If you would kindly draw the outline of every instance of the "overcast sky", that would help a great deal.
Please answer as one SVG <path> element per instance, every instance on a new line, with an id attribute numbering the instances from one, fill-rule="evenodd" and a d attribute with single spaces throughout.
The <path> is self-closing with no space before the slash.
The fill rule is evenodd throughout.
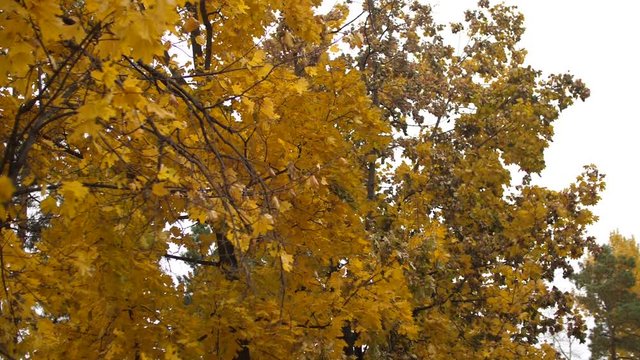
<path id="1" fill-rule="evenodd" d="M 564 112 L 555 124 L 556 135 L 550 148 L 546 152 L 547 168 L 537 183 L 556 189 L 561 189 L 571 182 L 581 171 L 582 165 L 595 163 L 606 176 L 607 190 L 603 193 L 601 203 L 594 209 L 600 220 L 591 230 L 591 234 L 598 237 L 599 242 L 604 242 L 608 237 L 609 232 L 618 229 L 625 236 L 640 236 L 640 224 L 638 208 L 640 204 L 640 147 L 639 134 L 640 124 L 636 106 L 640 104 L 639 94 L 640 78 L 637 43 L 640 32 L 640 1 L 614 0 L 606 2 L 587 0 L 509 0 L 504 3 L 516 5 L 525 16 L 526 31 L 521 45 L 528 50 L 528 63 L 546 73 L 570 72 L 585 81 L 591 91 L 591 96 L 585 103 L 579 102 Z M 464 10 L 475 6 L 476 0 L 432 0 L 439 22 L 461 21 Z"/>

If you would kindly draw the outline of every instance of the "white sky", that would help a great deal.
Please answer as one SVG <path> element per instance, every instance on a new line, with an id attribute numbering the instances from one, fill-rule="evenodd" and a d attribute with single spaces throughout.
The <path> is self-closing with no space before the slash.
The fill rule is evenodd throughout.
<path id="1" fill-rule="evenodd" d="M 554 142 L 546 152 L 547 168 L 541 175 L 538 183 L 554 189 L 564 188 L 580 173 L 583 165 L 594 163 L 606 175 L 607 189 L 603 194 L 601 202 L 594 210 L 601 220 L 591 228 L 591 234 L 597 237 L 599 242 L 605 242 L 610 232 L 617 229 L 625 236 L 640 236 L 640 225 L 637 208 L 640 204 L 640 170 L 637 158 L 640 154 L 640 143 L 637 139 L 640 128 L 640 115 L 634 111 L 639 102 L 640 72 L 637 68 L 640 64 L 637 57 L 637 38 L 640 33 L 640 2 L 627 0 L 614 0 L 604 3 L 591 0 L 507 0 L 507 4 L 516 5 L 525 16 L 526 32 L 521 43 L 528 51 L 528 63 L 547 74 L 552 73 L 570 72 L 583 80 L 591 90 L 591 96 L 585 103 L 579 102 L 564 112 L 555 124 L 556 135 Z M 463 10 L 476 6 L 476 0 L 430 0 L 436 12 L 436 19 L 441 22 L 459 21 L 463 19 Z"/>

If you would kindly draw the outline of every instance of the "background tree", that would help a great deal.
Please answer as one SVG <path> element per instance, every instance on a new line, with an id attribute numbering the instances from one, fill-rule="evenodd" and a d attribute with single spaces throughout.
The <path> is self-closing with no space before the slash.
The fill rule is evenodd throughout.
<path id="1" fill-rule="evenodd" d="M 572 313 L 572 295 L 547 287 L 543 281 L 553 279 L 556 268 L 568 275 L 573 271 L 567 260 L 578 257 L 594 242 L 584 236 L 584 227 L 594 219 L 586 207 L 596 203 L 603 178 L 594 168 L 587 168 L 576 184 L 561 192 L 530 185 L 530 177 L 544 168 L 543 152 L 553 135 L 553 120 L 577 98 L 584 99 L 590 94 L 582 82 L 564 74 L 547 77 L 524 63 L 526 51 L 517 45 L 524 30 L 524 17 L 513 8 L 479 1 L 479 8 L 465 13 L 465 23 L 446 26 L 435 23 L 429 6 L 410 1 L 364 1 L 364 21 L 352 26 L 345 37 L 357 54 L 344 56 L 346 62 L 362 74 L 369 95 L 393 129 L 393 141 L 386 148 L 377 148 L 361 162 L 370 175 L 367 181 L 369 199 L 375 204 L 368 215 L 376 255 L 383 259 L 397 259 L 401 264 L 413 295 L 413 316 L 421 331 L 414 339 L 397 333 L 393 319 L 382 326 L 394 336 L 371 337 L 364 341 L 377 356 L 400 358 L 409 353 L 422 358 L 481 358 L 542 357 L 548 349 L 533 347 L 541 333 L 557 331 L 564 326 L 578 336 L 585 325 L 579 316 L 570 315 L 568 323 L 559 320 Z M 467 45 L 459 51 L 445 43 L 446 30 L 467 35 Z M 540 310 L 557 305 L 555 316 L 547 317 Z M 513 180 L 509 166 L 524 177 Z"/>
<path id="2" fill-rule="evenodd" d="M 613 360 L 618 359 L 636 359 L 640 357 L 640 298 L 636 292 L 638 278 L 637 267 L 639 256 L 637 244 L 633 238 L 627 239 L 618 233 L 612 233 L 610 239 L 610 245 L 606 245 L 589 260 L 585 263 L 581 272 L 575 276 L 575 281 L 579 288 L 585 291 L 585 295 L 579 298 L 581 304 L 588 310 L 595 320 L 595 326 L 590 335 L 590 348 L 593 358 L 598 359 L 606 357 Z"/>
<path id="3" fill-rule="evenodd" d="M 586 99 L 588 90 L 582 82 L 564 74 L 547 76 L 524 64 L 525 51 L 518 47 L 524 19 L 514 8 L 480 2 L 478 9 L 467 12 L 464 24 L 435 24 L 428 6 L 402 0 L 366 0 L 360 12 L 349 14 L 347 2 L 322 15 L 317 14 L 318 0 L 172 1 L 168 0 L 100 1 L 23 0 L 5 3 L 0 15 L 0 276 L 0 354 L 7 358 L 342 358 L 555 358 L 551 346 L 536 346 L 539 334 L 566 328 L 579 335 L 584 328 L 579 317 L 571 316 L 572 296 L 545 285 L 559 268 L 570 274 L 569 260 L 579 258 L 594 241 L 583 234 L 595 219 L 588 208 L 598 201 L 603 176 L 589 166 L 576 182 L 560 192 L 530 185 L 530 177 L 544 168 L 543 152 L 553 136 L 553 121 L 576 99 Z M 159 264 L 167 258 L 189 264 L 193 271 L 176 282 Z M 470 43 L 459 53 L 445 43 L 443 32 L 466 33 Z M 185 249 L 183 254 L 169 254 L 170 244 Z M 542 308 L 557 307 L 555 316 L 544 316 Z M 513 180 L 509 166 L 525 176 Z"/>
<path id="4" fill-rule="evenodd" d="M 609 240 L 611 248 L 615 256 L 625 258 L 629 258 L 633 259 L 635 264 L 634 268 L 630 270 L 635 280 L 636 280 L 634 285 L 631 289 L 632 292 L 639 296 L 640 296 L 640 251 L 638 243 L 635 237 L 627 238 L 616 232 L 611 233 Z"/>

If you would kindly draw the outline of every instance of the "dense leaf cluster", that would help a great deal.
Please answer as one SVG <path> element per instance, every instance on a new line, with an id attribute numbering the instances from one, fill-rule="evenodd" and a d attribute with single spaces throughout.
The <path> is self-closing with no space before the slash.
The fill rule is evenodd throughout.
<path id="1" fill-rule="evenodd" d="M 429 6 L 404 0 L 366 0 L 359 10 L 345 2 L 320 15 L 320 0 L 20 0 L 3 2 L 0 19 L 0 354 L 7 358 L 179 358 L 256 359 L 380 358 L 489 359 L 555 358 L 551 346 L 537 344 L 540 334 L 569 327 L 580 333 L 582 321 L 573 314 L 573 296 L 548 287 L 557 269 L 571 274 L 570 260 L 579 258 L 592 242 L 584 229 L 596 219 L 590 211 L 604 185 L 602 175 L 592 166 L 561 192 L 531 185 L 531 176 L 545 169 L 543 152 L 552 139 L 554 121 L 574 100 L 589 97 L 586 85 L 567 74 L 547 76 L 525 64 L 526 51 L 517 45 L 524 31 L 523 18 L 514 8 L 481 1 L 462 23 L 447 26 L 435 23 Z M 467 45 L 458 50 L 444 41 L 449 31 L 467 36 Z M 176 280 L 166 264 L 192 269 Z M 555 316 L 544 316 L 545 308 L 556 308 Z"/>

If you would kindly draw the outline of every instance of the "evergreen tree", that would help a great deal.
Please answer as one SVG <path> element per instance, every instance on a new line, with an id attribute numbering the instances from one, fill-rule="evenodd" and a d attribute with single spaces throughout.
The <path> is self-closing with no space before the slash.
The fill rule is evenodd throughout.
<path id="1" fill-rule="evenodd" d="M 585 291 L 585 295 L 579 298 L 580 302 L 594 316 L 596 325 L 590 336 L 591 343 L 590 348 L 594 359 L 599 359 L 607 356 L 611 359 L 635 359 L 640 358 L 640 299 L 633 289 L 636 282 L 635 264 L 638 260 L 637 246 L 635 254 L 621 253 L 619 247 L 634 240 L 616 241 L 621 235 L 613 233 L 611 245 L 603 246 L 597 254 L 585 263 L 583 271 L 575 276 L 577 286 Z"/>

